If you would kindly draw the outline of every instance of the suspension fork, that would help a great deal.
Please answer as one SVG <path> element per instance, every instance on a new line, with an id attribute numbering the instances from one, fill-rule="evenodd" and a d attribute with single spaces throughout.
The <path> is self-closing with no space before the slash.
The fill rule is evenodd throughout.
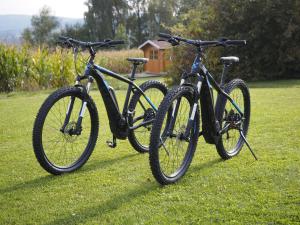
<path id="1" fill-rule="evenodd" d="M 81 132 L 81 128 L 82 120 L 84 116 L 86 109 L 87 105 L 87 101 L 88 95 L 90 91 L 91 86 L 93 82 L 93 77 L 91 76 L 88 77 L 88 82 L 85 89 L 85 96 L 83 101 L 82 104 L 78 117 L 78 118 L 76 125 L 77 134 L 79 131 L 79 133 Z"/>
<path id="2" fill-rule="evenodd" d="M 187 140 L 190 134 L 191 129 L 193 128 L 195 116 L 197 111 L 198 105 L 198 101 L 200 97 L 200 93 L 202 85 L 203 80 L 202 76 L 198 73 L 197 74 L 197 80 L 198 78 L 197 86 L 197 90 L 195 95 L 195 99 L 192 111 L 191 110 L 190 115 L 188 123 L 184 134 L 184 138 Z"/>
<path id="3" fill-rule="evenodd" d="M 175 106 L 173 107 L 171 117 L 170 122 L 168 126 L 167 132 L 167 136 L 170 135 L 172 136 L 173 135 L 173 131 L 175 123 L 177 117 L 180 104 L 181 100 L 181 98 L 177 99 L 179 100 L 175 100 Z M 181 86 L 185 83 L 185 79 L 183 77 L 181 80 L 180 86 Z"/>
<path id="4" fill-rule="evenodd" d="M 189 118 L 185 132 L 183 135 L 183 138 L 187 140 L 194 123 L 194 121 L 198 106 L 198 100 L 200 96 L 201 87 L 202 85 L 203 79 L 200 74 L 197 74 L 198 81 L 197 84 L 197 91 L 195 97 L 195 99 L 192 110 L 189 115 Z M 175 106 L 172 111 L 171 121 L 170 122 L 168 130 L 168 134 L 172 134 L 173 132 L 174 127 L 175 123 L 177 117 L 181 99 L 180 99 L 176 101 Z M 183 85 L 185 80 L 183 79 L 182 78 L 181 85 Z"/>
<path id="5" fill-rule="evenodd" d="M 93 79 L 90 75 L 88 78 L 88 82 L 85 88 L 84 89 L 85 94 L 81 107 L 76 124 L 76 129 L 77 133 L 79 133 L 81 132 L 81 128 L 82 120 L 84 116 L 86 110 L 87 104 L 87 96 L 90 90 L 91 85 L 93 81 Z M 60 130 L 63 132 L 68 123 L 69 123 L 71 115 L 73 110 L 75 100 L 75 96 L 71 96 L 70 101 L 67 108 L 66 115 L 63 126 L 62 127 Z M 79 80 L 77 80 L 75 84 L 75 85 L 79 85 Z"/>
<path id="6" fill-rule="evenodd" d="M 73 108 L 75 100 L 75 97 L 73 96 L 70 97 L 70 101 L 69 103 L 66 111 L 66 115 L 63 125 L 60 130 L 61 132 L 65 132 L 64 131 L 66 127 L 69 122 Z M 79 85 L 81 78 L 78 76 L 77 76 L 75 84 L 76 85 L 74 86 Z"/>
<path id="7" fill-rule="evenodd" d="M 71 112 L 72 112 L 75 100 L 75 97 L 73 96 L 71 96 L 70 101 L 67 108 L 66 115 L 63 126 L 61 127 L 60 131 L 63 132 L 64 132 L 64 131 L 66 127 L 69 122 L 71 116 Z"/>
<path id="8" fill-rule="evenodd" d="M 173 134 L 173 130 L 175 125 L 175 122 L 177 117 L 180 104 L 181 100 L 181 98 L 177 99 L 179 100 L 174 100 L 176 101 L 175 104 L 175 105 L 172 111 L 170 122 L 168 128 L 167 135 L 171 135 Z"/>

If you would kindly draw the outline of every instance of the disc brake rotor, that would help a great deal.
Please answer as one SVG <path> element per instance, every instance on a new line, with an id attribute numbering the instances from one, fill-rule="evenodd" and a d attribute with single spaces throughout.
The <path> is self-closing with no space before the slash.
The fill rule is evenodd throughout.
<path id="1" fill-rule="evenodd" d="M 64 130 L 64 137 L 66 141 L 71 143 L 75 141 L 77 139 L 78 135 L 76 135 L 76 122 L 72 121 L 74 122 L 69 122 L 66 126 Z"/>

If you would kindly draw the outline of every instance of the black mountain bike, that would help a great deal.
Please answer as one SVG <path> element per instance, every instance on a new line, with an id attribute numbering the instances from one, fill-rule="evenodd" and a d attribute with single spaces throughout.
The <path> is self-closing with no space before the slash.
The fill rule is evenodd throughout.
<path id="1" fill-rule="evenodd" d="M 224 83 L 228 69 L 230 65 L 239 61 L 239 57 L 221 57 L 221 61 L 224 65 L 223 71 L 220 84 L 217 83 L 203 64 L 202 60 L 205 48 L 215 46 L 241 46 L 247 43 L 243 40 L 228 40 L 224 39 L 217 41 L 212 41 L 190 40 L 179 37 L 166 34 L 158 35 L 169 42 L 174 46 L 178 45 L 182 42 L 196 47 L 197 53 L 190 73 L 183 73 L 180 86 L 173 88 L 165 97 L 159 107 L 156 118 L 152 128 L 150 142 L 150 164 L 153 175 L 159 183 L 164 185 L 176 182 L 179 179 L 185 174 L 192 160 L 197 145 L 198 137 L 203 135 L 206 142 L 210 144 L 215 144 L 219 155 L 224 159 L 228 159 L 238 154 L 245 142 L 252 154 L 256 158 L 246 139 L 250 118 L 250 96 L 248 88 L 245 82 L 240 79 L 235 79 L 225 84 Z M 214 104 L 213 91 L 213 87 L 218 93 L 216 104 Z M 199 133 L 200 123 L 200 112 L 201 110 L 202 131 Z"/>
<path id="2" fill-rule="evenodd" d="M 148 58 L 128 58 L 127 60 L 133 63 L 133 69 L 131 75 L 128 79 L 109 70 L 94 64 L 96 50 L 102 47 L 109 47 L 125 43 L 122 41 L 107 40 L 102 42 L 84 42 L 65 37 L 60 37 L 60 43 L 63 47 L 72 48 L 74 53 L 75 65 L 78 52 L 82 50 L 89 50 L 89 58 L 83 75 L 77 75 L 75 86 L 62 88 L 56 91 L 49 96 L 42 105 L 38 113 L 34 124 L 33 133 L 33 146 L 36 157 L 42 167 L 48 172 L 56 175 L 67 172 L 71 172 L 81 167 L 89 158 L 96 144 L 99 127 L 98 111 L 94 102 L 89 94 L 93 81 L 95 80 L 104 102 L 109 120 L 110 129 L 113 135 L 112 141 L 107 141 L 108 146 L 113 148 L 116 147 L 116 139 L 124 139 L 128 138 L 132 146 L 140 153 L 148 152 L 149 146 L 150 131 L 155 117 L 158 106 L 167 92 L 166 86 L 158 81 L 148 81 L 139 86 L 134 83 L 137 66 L 148 62 Z M 114 90 L 104 79 L 102 74 L 105 74 L 128 84 L 127 92 L 122 112 L 120 110 Z M 86 80 L 85 85 L 83 84 L 82 80 Z"/>

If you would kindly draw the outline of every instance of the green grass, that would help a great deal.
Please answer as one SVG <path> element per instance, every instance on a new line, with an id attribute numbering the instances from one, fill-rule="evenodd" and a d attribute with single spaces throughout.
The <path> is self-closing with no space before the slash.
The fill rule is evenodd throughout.
<path id="1" fill-rule="evenodd" d="M 252 111 L 249 139 L 259 159 L 256 163 L 245 146 L 239 156 L 227 161 L 221 161 L 214 147 L 199 140 L 197 151 L 191 166 L 184 178 L 174 185 L 162 187 L 157 184 L 150 171 L 147 154 L 139 154 L 134 151 L 127 141 L 119 141 L 117 149 L 109 149 L 104 142 L 111 138 L 104 106 L 97 92 L 93 91 L 92 96 L 97 103 L 100 116 L 100 132 L 97 145 L 90 159 L 84 167 L 76 172 L 60 176 L 53 176 L 45 172 L 36 161 L 32 148 L 31 133 L 34 119 L 39 107 L 48 95 L 48 91 L 35 93 L 15 93 L 8 96 L 0 94 L 0 224 L 144 224 L 209 224 L 213 223 L 228 224 L 300 224 L 300 81 L 290 81 L 251 83 Z M 125 91 L 117 92 L 122 103 Z"/>

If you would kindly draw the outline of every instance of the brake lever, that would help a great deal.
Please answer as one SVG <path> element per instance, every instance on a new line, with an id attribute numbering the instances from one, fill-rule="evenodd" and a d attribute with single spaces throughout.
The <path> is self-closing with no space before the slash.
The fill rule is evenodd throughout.
<path id="1" fill-rule="evenodd" d="M 179 45 L 179 41 L 172 41 L 170 42 L 172 46 L 178 46 Z"/>
<path id="2" fill-rule="evenodd" d="M 179 41 L 174 38 L 169 39 L 168 41 L 172 46 L 176 46 L 179 45 Z"/>

